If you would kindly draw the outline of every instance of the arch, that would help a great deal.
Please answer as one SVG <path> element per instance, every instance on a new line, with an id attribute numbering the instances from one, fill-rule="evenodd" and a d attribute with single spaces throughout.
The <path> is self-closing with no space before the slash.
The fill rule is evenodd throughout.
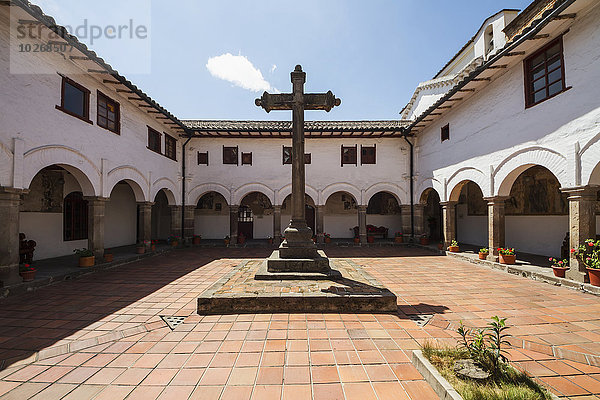
<path id="1" fill-rule="evenodd" d="M 164 191 L 167 197 L 169 205 L 176 205 L 181 203 L 179 191 L 176 186 L 174 182 L 170 179 L 165 177 L 157 180 L 153 183 L 152 188 L 150 194 L 150 199 L 153 201 L 156 197 L 158 193 L 162 190 Z"/>
<path id="2" fill-rule="evenodd" d="M 277 204 L 274 205 L 282 206 L 285 200 L 292 192 L 292 184 L 285 186 L 278 191 L 276 197 Z M 311 198 L 316 205 L 318 201 L 319 195 L 318 191 L 311 186 L 306 185 L 305 193 Z"/>
<path id="3" fill-rule="evenodd" d="M 91 160 L 81 153 L 70 147 L 54 145 L 50 145 L 36 148 L 24 153 L 23 172 L 23 187 L 28 189 L 35 175 L 43 169 L 52 165 L 57 165 L 63 168 L 73 175 L 78 182 L 82 189 L 84 196 L 96 196 L 100 194 L 100 181 L 101 171 Z"/>
<path id="4" fill-rule="evenodd" d="M 446 189 L 447 197 L 446 201 L 454 201 L 458 200 L 458 197 L 462 188 L 467 181 L 471 181 L 477 184 L 485 197 L 489 197 L 489 190 L 487 190 L 489 184 L 486 185 L 487 181 L 483 172 L 480 170 L 473 167 L 463 167 L 458 170 L 453 174 L 452 174 L 448 180 Z"/>
<path id="5" fill-rule="evenodd" d="M 325 205 L 329 197 L 333 194 L 337 192 L 346 192 L 352 195 L 354 199 L 358 205 L 362 205 L 362 198 L 361 191 L 355 186 L 351 184 L 347 183 L 336 183 L 326 187 L 321 191 L 321 195 L 319 198 L 319 205 Z"/>
<path id="6" fill-rule="evenodd" d="M 440 198 L 439 193 L 435 188 L 431 187 L 426 187 L 421 193 L 419 197 L 419 204 L 425 205 L 428 201 L 429 196 L 431 192 L 435 192 L 437 194 L 438 198 Z"/>
<path id="7" fill-rule="evenodd" d="M 239 205 L 244 197 L 249 194 L 253 192 L 258 192 L 264 194 L 270 201 L 272 205 L 275 204 L 275 195 L 273 190 L 263 184 L 257 183 L 251 183 L 243 186 L 239 188 L 234 192 L 232 200 L 232 204 Z"/>
<path id="8" fill-rule="evenodd" d="M 384 182 L 382 183 L 378 183 L 373 185 L 366 190 L 364 194 L 364 201 L 367 205 L 374 195 L 380 192 L 386 192 L 394 196 L 399 205 L 410 203 L 410 200 L 406 201 L 406 192 L 401 188 L 397 185 L 390 183 Z"/>
<path id="9" fill-rule="evenodd" d="M 529 168 L 536 165 L 544 167 L 554 174 L 562 187 L 569 187 L 567 162 L 566 157 L 556 151 L 541 147 L 530 147 L 518 151 L 512 154 L 499 164 L 493 172 L 494 188 L 494 195 L 503 196 L 508 196 L 514 182 L 520 174 Z"/>
<path id="10" fill-rule="evenodd" d="M 207 184 L 202 184 L 195 187 L 188 192 L 188 204 L 198 204 L 201 197 L 210 192 L 215 192 L 221 194 L 225 199 L 228 204 L 231 204 L 231 200 L 232 196 L 230 190 L 224 186 L 216 183 L 205 183 Z"/>
<path id="11" fill-rule="evenodd" d="M 591 185 L 600 186 L 600 162 L 599 162 L 590 175 L 589 182 L 588 184 Z"/>
<path id="12" fill-rule="evenodd" d="M 600 154 L 600 133 L 599 133 L 589 141 L 582 148 L 579 154 L 580 155 L 581 169 L 581 180 L 582 184 L 596 185 L 600 185 L 600 171 L 598 161 L 598 154 Z"/>
<path id="13" fill-rule="evenodd" d="M 443 184 L 437 179 L 432 176 L 422 179 L 417 187 L 416 191 L 419 195 L 418 200 L 422 203 L 423 198 L 424 194 L 428 189 L 432 189 L 436 191 L 439 195 L 443 190 Z"/>
<path id="14" fill-rule="evenodd" d="M 107 175 L 108 184 L 107 185 L 107 194 L 110 195 L 110 194 L 118 182 L 124 181 L 129 184 L 133 191 L 137 202 L 144 202 L 149 201 L 149 197 L 143 188 L 148 188 L 149 184 L 148 179 L 137 168 L 128 165 L 117 167 L 111 170 Z"/>

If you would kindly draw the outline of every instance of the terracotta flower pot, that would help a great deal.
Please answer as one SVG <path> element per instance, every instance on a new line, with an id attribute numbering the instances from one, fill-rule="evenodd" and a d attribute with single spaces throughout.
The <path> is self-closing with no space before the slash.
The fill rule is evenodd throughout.
<path id="1" fill-rule="evenodd" d="M 368 236 L 367 238 L 367 242 L 370 243 L 374 243 L 374 237 L 372 236 Z"/>
<path id="2" fill-rule="evenodd" d="M 459 246 L 449 246 L 448 249 L 448 251 L 454 253 L 458 253 L 460 250 Z"/>
<path id="3" fill-rule="evenodd" d="M 156 245 L 152 244 L 151 246 L 151 250 L 152 252 L 156 251 Z"/>
<path id="4" fill-rule="evenodd" d="M 140 246 L 136 248 L 136 253 L 139 254 L 144 254 L 145 252 L 145 246 Z"/>
<path id="5" fill-rule="evenodd" d="M 229 246 L 230 242 L 230 240 L 226 240 L 228 239 L 224 240 L 224 242 L 225 246 Z"/>
<path id="6" fill-rule="evenodd" d="M 172 241 L 171 244 L 171 246 L 175 248 L 178 247 L 179 243 L 178 241 Z"/>
<path id="7" fill-rule="evenodd" d="M 113 262 L 114 258 L 114 255 L 112 254 L 104 254 L 103 259 L 104 257 L 104 262 L 108 263 Z"/>
<path id="8" fill-rule="evenodd" d="M 594 286 L 600 286 L 600 269 L 597 269 L 587 268 L 587 271 L 589 276 L 590 284 Z"/>
<path id="9" fill-rule="evenodd" d="M 238 244 L 244 244 L 246 240 L 245 238 L 238 237 Z"/>
<path id="10" fill-rule="evenodd" d="M 79 267 L 90 267 L 94 266 L 95 262 L 95 256 L 90 256 L 92 257 L 80 257 L 79 260 Z"/>
<path id="11" fill-rule="evenodd" d="M 331 238 L 326 238 L 325 237 L 324 242 L 328 244 L 331 243 Z"/>
<path id="12" fill-rule="evenodd" d="M 403 243 L 403 237 L 401 236 L 396 236 L 394 239 L 395 243 Z"/>
<path id="13" fill-rule="evenodd" d="M 555 276 L 561 278 L 565 278 L 566 271 L 570 268 L 564 267 L 551 267 L 553 268 L 553 272 Z"/>
<path id="14" fill-rule="evenodd" d="M 193 244 L 196 245 L 200 245 L 201 243 L 201 238 L 199 237 L 194 237 L 193 240 Z"/>
<path id="15" fill-rule="evenodd" d="M 353 240 L 355 244 L 359 244 L 360 242 L 360 238 L 354 238 Z"/>
<path id="16" fill-rule="evenodd" d="M 490 253 L 479 253 L 479 259 L 482 260 L 486 260 L 489 254 Z"/>
<path id="17" fill-rule="evenodd" d="M 516 255 L 504 255 L 500 254 L 499 256 L 499 260 L 501 264 L 512 265 L 514 265 L 516 261 Z"/>
<path id="18" fill-rule="evenodd" d="M 35 275 L 37 271 L 27 271 L 23 272 L 20 272 L 20 276 L 23 278 L 23 282 L 29 282 L 34 281 L 35 277 Z"/>
<path id="19" fill-rule="evenodd" d="M 441 250 L 439 251 L 443 250 L 443 244 L 442 243 L 438 243 L 438 250 Z"/>
<path id="20" fill-rule="evenodd" d="M 429 245 L 429 238 L 425 237 L 421 237 L 423 238 L 420 238 L 420 244 L 425 246 L 428 245 Z"/>

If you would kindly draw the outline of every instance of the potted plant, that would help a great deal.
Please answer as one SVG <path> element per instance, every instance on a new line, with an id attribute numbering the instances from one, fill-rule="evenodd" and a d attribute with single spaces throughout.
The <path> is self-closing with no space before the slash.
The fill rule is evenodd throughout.
<path id="1" fill-rule="evenodd" d="M 85 249 L 75 249 L 74 252 L 78 257 L 79 255 L 79 267 L 92 267 L 95 263 L 95 257 L 92 251 L 84 248 Z"/>
<path id="2" fill-rule="evenodd" d="M 569 269 L 569 264 L 568 260 L 558 260 L 554 258 L 549 258 L 549 261 L 553 263 L 552 264 L 553 272 L 555 276 L 561 278 L 565 278 L 566 271 Z"/>
<path id="3" fill-rule="evenodd" d="M 367 242 L 370 243 L 374 243 L 374 236 L 372 236 L 368 235 L 367 238 Z"/>
<path id="4" fill-rule="evenodd" d="M 151 251 L 154 252 L 156 251 L 156 247 L 158 243 L 158 240 L 152 240 L 151 243 Z"/>
<path id="5" fill-rule="evenodd" d="M 425 234 L 420 237 L 420 244 L 424 246 L 430 245 L 429 244 L 429 237 Z"/>
<path id="6" fill-rule="evenodd" d="M 238 244 L 242 244 L 243 245 L 245 243 L 246 239 L 245 235 L 242 233 L 240 233 L 237 240 Z"/>
<path id="7" fill-rule="evenodd" d="M 267 239 L 269 245 L 273 245 L 273 238 L 270 236 L 268 236 Z"/>
<path id="8" fill-rule="evenodd" d="M 196 245 L 200 245 L 201 243 L 201 235 L 194 235 L 193 238 L 193 244 Z"/>
<path id="9" fill-rule="evenodd" d="M 35 279 L 35 275 L 37 271 L 34 267 L 29 264 L 24 264 L 19 267 L 19 273 L 22 278 L 23 278 L 23 282 L 30 282 L 34 280 Z"/>
<path id="10" fill-rule="evenodd" d="M 227 236 L 224 238 L 224 242 L 225 246 L 229 246 L 230 242 L 230 238 L 231 237 Z"/>
<path id="11" fill-rule="evenodd" d="M 139 254 L 144 254 L 146 250 L 147 246 L 149 249 L 151 242 L 147 240 L 144 240 L 137 245 L 136 249 L 136 253 Z"/>
<path id="12" fill-rule="evenodd" d="M 514 265 L 516 261 L 516 253 L 514 248 L 498 248 L 499 258 L 500 264 Z"/>
<path id="13" fill-rule="evenodd" d="M 480 260 L 486 260 L 489 254 L 489 249 L 487 248 L 482 248 L 481 250 L 480 248 L 478 255 Z"/>
<path id="14" fill-rule="evenodd" d="M 313 242 L 316 244 L 317 242 L 317 237 L 318 236 L 314 235 L 312 237 Z"/>
<path id="15" fill-rule="evenodd" d="M 360 238 L 358 234 L 355 234 L 353 240 L 354 243 L 356 244 L 360 244 Z"/>
<path id="16" fill-rule="evenodd" d="M 114 258 L 114 256 L 111 250 L 112 249 L 105 249 L 103 257 L 104 261 L 104 262 L 108 263 L 113 262 Z"/>
<path id="17" fill-rule="evenodd" d="M 168 237 L 167 241 L 172 247 L 176 247 L 178 246 L 180 241 L 180 237 L 176 235 L 172 235 Z"/>
<path id="18" fill-rule="evenodd" d="M 327 233 L 325 233 L 323 234 L 324 238 L 324 242 L 328 244 L 329 243 L 331 243 L 331 235 Z"/>
<path id="19" fill-rule="evenodd" d="M 590 284 L 594 286 L 600 286 L 600 240 L 589 239 L 577 249 L 572 249 L 571 251 L 576 258 L 585 265 L 588 273 Z"/>
<path id="20" fill-rule="evenodd" d="M 403 236 L 401 232 L 395 232 L 395 236 L 394 239 L 395 243 L 403 243 Z"/>
<path id="21" fill-rule="evenodd" d="M 448 246 L 448 251 L 454 253 L 458 253 L 460 250 L 458 242 L 456 240 L 452 240 L 452 241 L 449 247 Z"/>

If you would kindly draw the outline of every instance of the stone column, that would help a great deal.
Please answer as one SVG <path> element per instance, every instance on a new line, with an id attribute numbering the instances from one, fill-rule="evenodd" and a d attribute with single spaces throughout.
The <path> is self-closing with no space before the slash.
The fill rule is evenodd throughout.
<path id="1" fill-rule="evenodd" d="M 16 284 L 21 283 L 22 279 L 19 274 L 19 263 L 20 259 L 19 250 L 19 219 L 20 195 L 22 191 L 10 188 L 6 188 L 0 187 L 0 265 L 0 286 L 5 287 Z"/>
<path id="2" fill-rule="evenodd" d="M 448 248 L 453 240 L 456 240 L 456 201 L 451 201 L 449 202 L 444 202 L 440 203 L 442 207 L 442 220 L 444 236 L 444 248 Z"/>
<path id="3" fill-rule="evenodd" d="M 360 243 L 363 244 L 367 243 L 367 224 L 366 220 L 367 214 L 367 206 L 363 205 L 359 206 L 358 207 L 358 221 L 359 231 Z"/>
<path id="4" fill-rule="evenodd" d="M 275 207 L 274 205 L 273 224 L 273 240 L 275 245 L 279 245 L 281 242 L 281 207 L 280 205 L 276 205 Z"/>
<path id="5" fill-rule="evenodd" d="M 145 241 L 150 241 L 152 232 L 152 205 L 155 203 L 149 202 L 137 202 L 139 212 L 138 213 L 138 239 L 137 237 L 138 244 L 142 244 Z"/>
<path id="6" fill-rule="evenodd" d="M 325 209 L 325 205 L 320 205 L 316 207 L 316 230 L 317 242 L 321 244 L 324 243 L 324 221 Z"/>
<path id="7" fill-rule="evenodd" d="M 570 249 L 577 248 L 588 239 L 595 239 L 596 235 L 596 226 L 595 209 L 597 198 L 598 187 L 587 187 L 582 187 L 562 190 L 568 194 L 569 210 Z M 570 263 L 570 268 L 567 272 L 567 278 L 580 282 L 584 282 L 589 281 L 585 265 L 577 260 L 575 257 L 571 256 Z"/>
<path id="8" fill-rule="evenodd" d="M 230 209 L 230 240 L 231 245 L 237 245 L 238 229 L 238 219 L 239 205 L 233 205 L 229 207 Z"/>
<path id="9" fill-rule="evenodd" d="M 505 202 L 509 197 L 500 196 L 496 197 L 483 198 L 488 204 L 488 247 L 490 252 L 488 256 L 488 260 L 497 262 L 499 257 L 498 248 L 505 247 Z"/>
<path id="10" fill-rule="evenodd" d="M 193 239 L 195 232 L 195 213 L 196 205 L 185 206 L 184 223 L 184 243 L 190 243 Z"/>
<path id="11" fill-rule="evenodd" d="M 170 230 L 172 236 L 181 236 L 181 223 L 182 219 L 181 218 L 182 206 L 169 206 L 171 214 L 171 226 Z"/>
<path id="12" fill-rule="evenodd" d="M 415 236 L 417 237 L 428 234 L 426 224 L 424 213 L 425 213 L 425 205 L 421 204 L 414 204 L 415 228 Z M 409 218 L 410 220 L 410 215 Z"/>
<path id="13" fill-rule="evenodd" d="M 93 252 L 97 261 L 101 261 L 104 254 L 104 232 L 105 212 L 106 204 L 110 199 L 99 197 L 86 197 L 85 199 L 88 203 L 88 248 Z"/>
<path id="14" fill-rule="evenodd" d="M 411 206 L 409 205 L 402 205 L 400 206 L 401 210 L 402 232 L 404 236 L 408 237 L 411 233 Z M 395 232 L 389 232 L 390 236 L 393 236 Z"/>

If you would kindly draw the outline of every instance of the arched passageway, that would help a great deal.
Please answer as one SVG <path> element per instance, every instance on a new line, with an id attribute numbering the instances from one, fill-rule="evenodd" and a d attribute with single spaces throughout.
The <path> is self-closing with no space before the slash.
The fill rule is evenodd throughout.
<path id="1" fill-rule="evenodd" d="M 208 192 L 199 198 L 195 212 L 195 235 L 201 235 L 203 239 L 222 239 L 230 235 L 230 210 L 227 201 L 223 195 L 217 192 Z"/>

